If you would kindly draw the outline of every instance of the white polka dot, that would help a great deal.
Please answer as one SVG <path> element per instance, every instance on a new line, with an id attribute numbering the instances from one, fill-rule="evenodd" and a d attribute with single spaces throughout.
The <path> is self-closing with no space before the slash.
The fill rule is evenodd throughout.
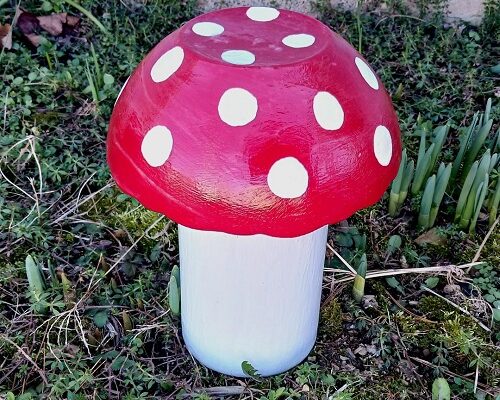
<path id="1" fill-rule="evenodd" d="M 130 75 L 126 80 L 121 89 L 120 90 L 120 91 L 115 101 L 115 106 L 117 102 L 125 88 L 130 78 Z"/>
<path id="2" fill-rule="evenodd" d="M 247 10 L 246 15 L 252 20 L 260 22 L 266 22 L 271 21 L 275 19 L 279 16 L 280 12 L 276 9 L 269 7 L 251 7 Z"/>
<path id="3" fill-rule="evenodd" d="M 376 157 L 378 161 L 382 166 L 386 166 L 390 163 L 392 156 L 392 139 L 389 130 L 385 126 L 379 125 L 375 131 L 373 145 L 374 143 L 374 152 Z"/>
<path id="4" fill-rule="evenodd" d="M 151 70 L 151 77 L 153 81 L 157 83 L 162 82 L 169 78 L 172 74 L 176 72 L 182 64 L 184 56 L 184 52 L 182 48 L 178 46 L 176 46 L 164 54 L 156 61 Z"/>
<path id="5" fill-rule="evenodd" d="M 218 106 L 218 112 L 221 119 L 227 124 L 231 126 L 243 126 L 255 119 L 257 113 L 258 107 L 257 99 L 247 90 L 240 88 L 231 88 L 224 93 L 220 99 Z"/>
<path id="6" fill-rule="evenodd" d="M 296 48 L 303 48 L 308 47 L 314 44 L 315 40 L 315 37 L 311 35 L 301 33 L 303 34 L 295 34 L 289 35 L 282 39 L 282 43 L 289 47 Z"/>
<path id="7" fill-rule="evenodd" d="M 275 195 L 284 198 L 298 198 L 306 192 L 308 185 L 308 173 L 304 166 L 294 157 L 286 157 L 275 162 L 272 166 L 267 177 L 267 182 L 270 189 Z"/>
<path id="8" fill-rule="evenodd" d="M 171 132 L 166 126 L 158 125 L 149 130 L 143 139 L 141 146 L 141 151 L 144 158 L 148 164 L 154 167 L 158 167 L 164 164 L 169 157 L 172 150 L 173 142 L 173 138 Z"/>
<path id="9" fill-rule="evenodd" d="M 224 31 L 224 27 L 219 24 L 211 22 L 201 22 L 194 24 L 192 27 L 192 31 L 198 35 L 206 37 L 215 36 L 222 34 Z"/>
<path id="10" fill-rule="evenodd" d="M 355 63 L 359 71 L 363 78 L 370 87 L 376 90 L 379 88 L 379 84 L 376 76 L 369 66 L 361 59 L 358 57 L 355 58 Z"/>
<path id="11" fill-rule="evenodd" d="M 330 130 L 336 130 L 340 128 L 344 121 L 344 112 L 338 100 L 330 93 L 323 91 L 317 93 L 314 98 L 313 105 L 313 109 L 315 117 L 318 123 L 323 129 Z"/>
<path id="12" fill-rule="evenodd" d="M 221 54 L 221 58 L 225 61 L 232 64 L 239 65 L 249 65 L 255 63 L 255 55 L 249 51 L 243 50 L 229 50 L 225 51 Z"/>

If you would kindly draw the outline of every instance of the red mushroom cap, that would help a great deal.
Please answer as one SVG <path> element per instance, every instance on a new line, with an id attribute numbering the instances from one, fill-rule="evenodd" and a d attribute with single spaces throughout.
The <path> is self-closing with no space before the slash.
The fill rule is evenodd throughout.
<path id="1" fill-rule="evenodd" d="M 178 223 L 196 229 L 227 232 L 233 234 L 265 234 L 277 237 L 292 237 L 306 234 L 324 225 L 337 222 L 378 201 L 397 173 L 401 156 L 400 130 L 390 98 L 380 81 L 360 54 L 343 39 L 317 20 L 295 12 L 263 7 L 239 7 L 212 12 L 193 19 L 161 41 L 138 66 L 123 89 L 112 114 L 108 137 L 108 161 L 112 174 L 120 188 L 150 209 L 162 213 Z"/>

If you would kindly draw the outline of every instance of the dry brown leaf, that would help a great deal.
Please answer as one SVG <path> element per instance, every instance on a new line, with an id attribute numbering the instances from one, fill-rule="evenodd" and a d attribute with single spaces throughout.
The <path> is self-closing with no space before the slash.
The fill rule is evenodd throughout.
<path id="1" fill-rule="evenodd" d="M 68 15 L 66 21 L 66 25 L 71 26 L 69 27 L 74 27 L 79 23 L 80 19 L 79 17 Z"/>
<path id="2" fill-rule="evenodd" d="M 37 47 L 40 45 L 42 38 L 42 36 L 40 35 L 34 34 L 30 33 L 32 34 L 26 34 L 24 35 L 33 46 Z"/>
<path id="3" fill-rule="evenodd" d="M 67 13 L 56 13 L 58 14 L 53 13 L 53 14 L 45 16 L 37 16 L 40 27 L 46 31 L 50 34 L 54 36 L 59 36 L 63 31 L 63 24 L 65 24 L 67 20 Z"/>
<path id="4" fill-rule="evenodd" d="M 10 50 L 12 47 L 12 32 L 13 28 L 16 24 L 18 19 L 22 12 L 19 7 L 16 7 L 16 9 L 12 24 L 8 24 L 2 25 L 0 23 L 0 48 L 4 48 Z"/>
<path id="5" fill-rule="evenodd" d="M 18 20 L 18 24 L 17 24 L 21 32 L 25 35 L 32 34 L 37 32 L 39 28 L 39 22 L 36 16 L 28 12 L 22 11 L 20 15 Z"/>
<path id="6" fill-rule="evenodd" d="M 434 245 L 442 245 L 446 244 L 446 237 L 443 236 L 438 234 L 438 232 L 436 228 L 432 228 L 415 239 L 415 243 L 419 245 L 429 244 Z"/>
<path id="7" fill-rule="evenodd" d="M 56 13 L 44 16 L 37 16 L 31 13 L 21 10 L 18 23 L 19 28 L 28 41 L 36 47 L 40 45 L 42 38 L 40 34 L 41 29 L 53 36 L 58 36 L 65 33 L 65 26 L 67 30 L 71 30 L 79 23 L 80 19 L 74 16 L 68 16 L 67 13 Z"/>
<path id="8" fill-rule="evenodd" d="M 2 47 L 7 49 L 11 49 L 12 45 L 12 28 L 10 24 L 1 25 L 0 23 L 0 47 Z"/>

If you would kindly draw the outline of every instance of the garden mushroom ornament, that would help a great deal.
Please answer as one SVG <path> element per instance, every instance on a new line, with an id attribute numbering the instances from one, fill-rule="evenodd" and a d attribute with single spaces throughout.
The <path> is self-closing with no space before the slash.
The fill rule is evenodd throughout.
<path id="1" fill-rule="evenodd" d="M 137 67 L 120 93 L 111 118 L 107 143 L 109 167 L 118 187 L 150 209 L 163 214 L 179 224 L 182 335 L 191 354 L 207 367 L 233 376 L 245 376 L 241 363 L 247 361 L 263 376 L 281 373 L 296 365 L 308 355 L 315 341 L 318 323 L 328 224 L 335 223 L 378 201 L 397 173 L 401 156 L 400 130 L 389 96 L 370 66 L 350 44 L 317 20 L 295 12 L 264 7 L 241 7 L 220 10 L 202 15 L 188 22 L 160 42 Z"/>

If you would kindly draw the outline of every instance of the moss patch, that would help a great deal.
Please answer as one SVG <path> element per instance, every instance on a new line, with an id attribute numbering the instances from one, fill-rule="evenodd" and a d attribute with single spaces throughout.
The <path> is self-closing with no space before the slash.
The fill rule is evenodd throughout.
<path id="1" fill-rule="evenodd" d="M 337 336 L 341 333 L 342 329 L 342 310 L 340 305 L 336 299 L 334 299 L 327 304 L 321 311 L 320 317 L 321 321 L 321 333 L 325 334 L 328 336 L 333 337 Z"/>

